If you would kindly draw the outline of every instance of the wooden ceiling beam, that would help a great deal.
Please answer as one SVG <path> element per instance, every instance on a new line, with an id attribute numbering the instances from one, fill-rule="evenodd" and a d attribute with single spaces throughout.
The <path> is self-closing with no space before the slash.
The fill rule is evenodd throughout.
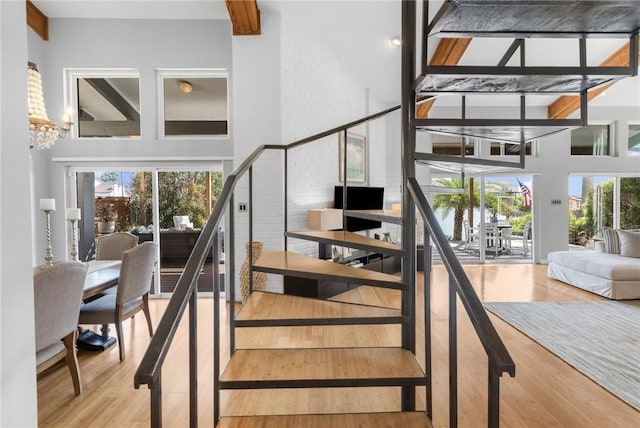
<path id="1" fill-rule="evenodd" d="M 43 40 L 48 41 L 48 17 L 35 6 L 30 0 L 26 0 L 26 12 L 27 22 L 28 26 L 34 30 Z"/>
<path id="2" fill-rule="evenodd" d="M 233 35 L 261 35 L 260 20 L 260 12 L 257 5 L 257 0 L 225 0 L 228 12 L 232 23 Z"/>
<path id="3" fill-rule="evenodd" d="M 428 65 L 457 65 L 468 47 L 472 39 L 470 38 L 441 38 Z M 435 102 L 435 98 L 419 104 L 416 108 L 416 118 L 427 118 L 429 111 Z"/>
<path id="4" fill-rule="evenodd" d="M 580 95 L 564 95 L 559 97 L 547 107 L 548 118 L 553 119 L 565 119 L 580 108 Z M 600 64 L 604 67 L 619 66 L 629 66 L 629 42 L 628 42 L 620 48 Z M 587 97 L 589 101 L 599 95 L 615 83 L 611 83 L 596 87 L 588 92 Z"/>

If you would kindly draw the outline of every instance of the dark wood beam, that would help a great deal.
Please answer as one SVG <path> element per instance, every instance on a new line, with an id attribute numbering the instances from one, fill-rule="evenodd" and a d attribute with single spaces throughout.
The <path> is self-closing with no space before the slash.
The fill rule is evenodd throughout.
<path id="1" fill-rule="evenodd" d="M 48 41 L 48 17 L 35 6 L 30 0 L 26 0 L 26 10 L 27 22 L 28 26 L 34 30 L 43 40 Z"/>
<path id="2" fill-rule="evenodd" d="M 547 107 L 548 113 L 548 118 L 553 119 L 564 119 L 568 117 L 574 112 L 580 108 L 580 96 L 576 95 L 564 95 L 559 97 Z M 617 66 L 629 66 L 629 42 L 628 42 L 616 51 L 603 62 L 600 65 L 604 67 Z M 613 83 L 596 87 L 588 92 L 587 97 L 589 101 L 599 95 L 613 85 Z"/>
<path id="3" fill-rule="evenodd" d="M 256 0 L 225 0 L 229 15 L 232 23 L 233 35 L 257 35 L 261 34 L 260 23 L 260 12 L 258 8 Z"/>
<path id="4" fill-rule="evenodd" d="M 441 38 L 428 65 L 457 65 L 472 40 L 471 38 Z M 419 104 L 416 108 L 416 118 L 427 118 L 429 111 L 435 102 L 435 98 Z"/>

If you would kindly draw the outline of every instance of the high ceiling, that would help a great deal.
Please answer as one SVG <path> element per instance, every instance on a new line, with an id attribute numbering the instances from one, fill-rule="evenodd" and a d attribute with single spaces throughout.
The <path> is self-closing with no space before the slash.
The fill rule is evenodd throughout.
<path id="1" fill-rule="evenodd" d="M 258 0 L 258 5 L 262 13 L 275 11 L 305 22 L 305 27 L 312 37 L 336 55 L 354 75 L 361 79 L 382 102 L 396 104 L 400 102 L 400 49 L 390 44 L 390 37 L 400 34 L 400 2 L 387 0 L 319 1 L 292 0 L 286 1 Z M 84 0 L 80 1 L 34 0 L 35 5 L 51 18 L 97 18 L 170 19 L 230 19 L 223 0 L 130 0 L 126 1 L 108 0 Z M 575 40 L 533 39 L 527 42 L 527 62 L 532 65 L 565 65 L 569 61 L 577 61 L 577 44 Z M 460 60 L 462 65 L 495 65 L 513 39 L 474 39 Z M 640 81 L 638 77 L 623 79 L 589 104 L 597 106 L 640 106 Z M 589 62 L 596 65 L 613 53 L 624 41 L 588 39 L 588 54 Z M 533 98 L 529 104 L 544 106 L 550 104 L 556 97 L 546 96 Z M 517 97 L 502 97 L 500 103 L 507 105 L 518 105 Z M 430 1 L 430 15 L 434 14 L 442 4 L 442 0 Z M 457 105 L 457 100 L 439 100 L 437 105 Z M 472 103 L 484 104 L 485 100 L 477 95 Z M 432 39 L 428 50 L 432 53 L 437 41 Z"/>

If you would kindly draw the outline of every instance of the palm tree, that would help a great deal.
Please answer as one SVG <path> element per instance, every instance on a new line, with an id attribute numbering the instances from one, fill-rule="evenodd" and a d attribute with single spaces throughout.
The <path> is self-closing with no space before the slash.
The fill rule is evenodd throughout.
<path id="1" fill-rule="evenodd" d="M 448 216 L 453 209 L 454 212 L 454 221 L 453 240 L 458 241 L 462 240 L 462 227 L 464 216 L 464 212 L 469 206 L 469 191 L 464 191 L 461 193 L 445 193 L 435 194 L 433 198 L 433 210 L 439 209 L 442 210 L 442 218 Z M 439 178 L 435 180 L 435 185 L 455 189 L 463 189 L 463 181 L 459 178 Z M 473 206 L 477 208 L 480 204 L 480 193 L 478 183 L 474 183 L 474 195 Z M 464 183 L 464 189 L 468 189 L 470 180 L 466 179 Z"/>

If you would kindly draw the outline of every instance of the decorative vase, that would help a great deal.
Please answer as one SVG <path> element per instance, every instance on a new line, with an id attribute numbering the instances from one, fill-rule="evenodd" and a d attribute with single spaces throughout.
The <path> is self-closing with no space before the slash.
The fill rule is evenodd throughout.
<path id="1" fill-rule="evenodd" d="M 249 270 L 249 245 L 248 241 L 245 245 L 245 252 L 246 256 L 240 270 L 240 287 L 243 303 L 248 299 L 250 292 L 249 287 L 250 283 Z M 253 291 L 262 291 L 266 289 L 267 277 L 266 273 L 262 272 L 257 272 L 253 271 Z M 251 264 L 255 264 L 261 255 L 263 246 L 262 242 L 257 241 L 252 243 L 252 257 Z"/>
<path id="2" fill-rule="evenodd" d="M 115 221 L 102 221 L 97 223 L 98 231 L 100 234 L 114 233 L 115 229 Z"/>

